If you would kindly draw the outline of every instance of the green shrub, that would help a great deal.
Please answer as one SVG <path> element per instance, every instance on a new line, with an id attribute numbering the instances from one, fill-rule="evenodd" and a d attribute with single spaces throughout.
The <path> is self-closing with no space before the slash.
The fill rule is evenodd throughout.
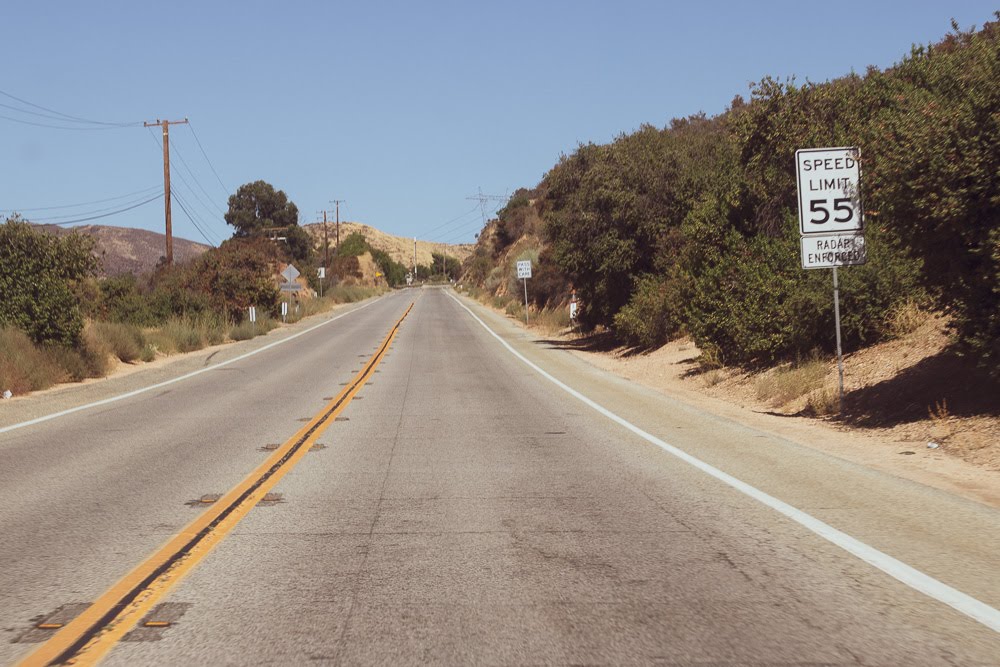
<path id="1" fill-rule="evenodd" d="M 615 334 L 626 344 L 643 348 L 652 348 L 664 344 L 681 332 L 683 321 L 683 305 L 675 282 L 654 276 L 644 276 L 639 282 L 629 302 L 614 316 Z"/>
<path id="2" fill-rule="evenodd" d="M 83 327 L 83 316 L 74 290 L 79 283 L 96 272 L 97 262 L 92 253 L 94 240 L 75 233 L 59 236 L 40 231 L 15 216 L 0 227 L 0 326 L 16 326 L 37 343 L 52 342 L 67 346 L 78 344 Z"/>
<path id="3" fill-rule="evenodd" d="M 119 276 L 106 278 L 99 283 L 101 306 L 100 310 L 104 319 L 114 322 L 126 323 L 138 326 L 151 326 L 156 323 L 156 319 L 151 308 L 150 299 L 140 291 L 136 277 L 130 274 L 124 274 Z"/>

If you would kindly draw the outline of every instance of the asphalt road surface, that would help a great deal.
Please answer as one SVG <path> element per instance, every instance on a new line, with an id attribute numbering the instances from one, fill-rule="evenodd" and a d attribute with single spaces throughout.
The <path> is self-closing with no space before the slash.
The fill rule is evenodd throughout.
<path id="1" fill-rule="evenodd" d="M 11 430 L 22 413 L 0 411 L 0 664 L 69 659 L 113 665 L 481 664 L 1000 665 L 1000 518 L 995 510 L 849 463 L 722 419 L 604 373 L 447 290 L 417 289 L 395 292 L 327 322 L 192 356 L 168 369 L 41 397 L 32 405 L 61 410 L 196 370 L 197 375 L 135 395 Z M 283 337 L 288 341 L 246 357 L 242 353 Z"/>

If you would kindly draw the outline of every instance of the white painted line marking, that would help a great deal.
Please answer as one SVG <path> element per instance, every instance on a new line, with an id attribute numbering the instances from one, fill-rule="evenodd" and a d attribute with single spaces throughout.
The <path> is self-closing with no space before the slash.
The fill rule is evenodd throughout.
<path id="1" fill-rule="evenodd" d="M 1000 633 L 1000 611 L 876 549 L 814 517 L 734 477 L 641 429 L 565 384 L 529 360 L 504 340 L 454 295 L 447 294 L 509 351 L 529 367 L 570 395 L 647 441 L 709 475 L 778 512 L 826 540 L 875 567 L 908 586 L 947 605 L 996 632 Z"/>
<path id="2" fill-rule="evenodd" d="M 379 297 L 368 303 L 319 323 L 302 331 L 229 360 L 212 365 L 166 381 L 87 404 L 78 406 L 23 422 L 0 428 L 0 434 L 41 423 L 64 416 L 126 399 L 188 379 L 209 371 L 240 361 L 297 338 L 334 321 L 368 307 L 384 297 Z"/>

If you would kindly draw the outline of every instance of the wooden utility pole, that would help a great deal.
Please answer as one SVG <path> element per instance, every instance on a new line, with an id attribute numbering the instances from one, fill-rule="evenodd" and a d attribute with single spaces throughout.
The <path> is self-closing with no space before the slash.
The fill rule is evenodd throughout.
<path id="1" fill-rule="evenodd" d="M 169 126 L 173 124 L 188 124 L 188 118 L 178 121 L 158 120 L 154 123 L 144 122 L 144 127 L 162 126 L 162 140 L 164 171 L 164 189 L 165 223 L 166 253 L 165 257 L 167 266 L 173 265 L 173 257 L 172 227 L 171 214 L 171 199 L 169 157 Z"/>
<path id="2" fill-rule="evenodd" d="M 337 200 L 330 200 L 330 203 L 335 203 L 336 207 L 336 246 L 339 251 L 339 204 L 347 200 Z"/>
<path id="3" fill-rule="evenodd" d="M 328 269 L 329 267 L 329 253 L 328 238 L 327 215 L 327 210 L 322 211 L 323 217 L 324 246 L 324 267 Z"/>

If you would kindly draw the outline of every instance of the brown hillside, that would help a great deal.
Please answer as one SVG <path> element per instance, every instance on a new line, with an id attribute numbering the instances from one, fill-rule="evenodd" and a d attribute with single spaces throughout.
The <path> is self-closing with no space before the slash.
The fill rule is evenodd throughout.
<path id="1" fill-rule="evenodd" d="M 67 228 L 51 225 L 38 225 L 42 229 L 51 233 L 62 234 L 75 232 L 96 238 L 95 254 L 102 260 L 101 276 L 112 276 L 130 273 L 136 275 L 153 270 L 165 252 L 165 236 L 159 233 L 141 229 L 95 225 L 87 225 Z M 173 242 L 175 263 L 182 263 L 192 260 L 208 250 L 209 246 L 184 239 L 175 236 Z"/>
<path id="2" fill-rule="evenodd" d="M 340 222 L 340 238 L 355 232 L 363 234 L 373 248 L 385 251 L 391 258 L 407 267 L 412 267 L 414 250 L 413 239 L 388 234 L 368 225 L 355 222 Z M 417 264 L 429 266 L 432 262 L 432 252 L 445 254 L 462 262 L 473 253 L 474 244 L 456 244 L 433 243 L 418 240 L 416 248 Z M 323 223 L 312 223 L 303 226 L 316 240 L 317 247 L 322 249 L 323 237 Z M 331 222 L 328 226 L 329 241 L 332 252 L 336 244 L 336 224 Z"/>

